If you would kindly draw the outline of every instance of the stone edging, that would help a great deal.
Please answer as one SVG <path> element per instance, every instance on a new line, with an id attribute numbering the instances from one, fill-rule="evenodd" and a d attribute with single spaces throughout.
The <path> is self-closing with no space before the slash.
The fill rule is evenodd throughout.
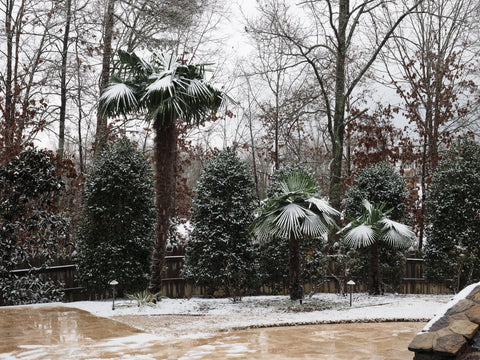
<path id="1" fill-rule="evenodd" d="M 480 324 L 480 282 L 465 289 L 467 292 L 462 291 L 452 302 L 447 305 L 447 309 L 445 313 L 428 324 L 424 330 L 418 334 L 409 345 L 409 350 L 415 352 L 414 360 L 444 360 L 449 359 L 476 360 L 480 359 L 480 346 L 477 350 L 476 338 L 480 336 L 478 331 Z"/>

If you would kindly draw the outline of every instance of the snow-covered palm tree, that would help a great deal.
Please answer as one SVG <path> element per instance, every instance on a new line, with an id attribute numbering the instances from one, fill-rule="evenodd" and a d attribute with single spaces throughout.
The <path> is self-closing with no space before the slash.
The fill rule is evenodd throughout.
<path id="1" fill-rule="evenodd" d="M 317 189 L 314 179 L 302 172 L 294 170 L 279 182 L 280 191 L 272 197 L 268 198 L 259 210 L 258 215 L 252 224 L 251 231 L 261 241 L 273 239 L 283 239 L 289 242 L 289 257 L 290 299 L 295 300 L 301 298 L 300 290 L 301 282 L 300 255 L 300 241 L 306 237 L 317 238 L 323 235 L 336 225 L 333 216 L 339 216 L 338 212 L 325 201 L 319 198 L 316 193 Z"/>
<path id="2" fill-rule="evenodd" d="M 369 247 L 369 282 L 368 287 L 371 294 L 379 295 L 379 279 L 378 256 L 378 242 L 383 241 L 395 248 L 406 248 L 415 235 L 409 226 L 403 224 L 392 220 L 387 217 L 391 210 L 384 211 L 385 205 L 373 205 L 365 199 L 362 203 L 364 211 L 362 215 L 358 218 L 353 220 L 340 231 L 344 234 L 343 240 L 345 244 L 354 248 L 360 248 Z"/>
<path id="3" fill-rule="evenodd" d="M 178 120 L 182 120 L 198 124 L 218 109 L 224 98 L 224 94 L 213 87 L 204 80 L 205 70 L 205 64 L 197 65 L 187 65 L 179 61 L 173 53 L 153 55 L 151 61 L 146 61 L 140 58 L 136 54 L 119 51 L 120 69 L 112 78 L 110 84 L 101 95 L 100 102 L 100 110 L 108 116 L 115 116 L 139 113 L 145 114 L 146 120 L 152 122 L 155 134 L 155 149 L 154 156 L 156 172 L 156 196 L 157 210 L 156 243 L 153 256 L 150 289 L 154 294 L 161 290 L 161 271 L 164 265 L 165 250 L 169 225 L 169 220 L 173 213 L 173 199 L 175 188 L 175 157 L 177 138 L 175 125 Z"/>

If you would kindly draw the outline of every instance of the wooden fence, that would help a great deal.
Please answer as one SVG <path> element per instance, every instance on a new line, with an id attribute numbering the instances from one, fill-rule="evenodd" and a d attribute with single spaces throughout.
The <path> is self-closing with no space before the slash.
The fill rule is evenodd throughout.
<path id="1" fill-rule="evenodd" d="M 166 271 L 163 276 L 163 294 L 171 298 L 188 298 L 192 296 L 206 294 L 205 288 L 188 284 L 183 278 L 181 273 L 184 261 L 184 249 L 175 249 L 166 255 Z M 447 288 L 444 284 L 432 283 L 426 282 L 423 276 L 423 269 L 424 263 L 423 259 L 411 258 L 407 258 L 405 276 L 400 287 L 399 293 L 406 294 L 428 294 L 451 293 L 451 290 Z M 77 284 L 76 277 L 76 268 L 75 264 L 68 264 L 48 267 L 42 271 L 42 276 L 55 280 L 64 284 L 65 296 L 65 302 L 96 299 L 110 296 L 107 288 L 105 294 L 97 295 L 93 295 L 86 292 Z M 341 285 L 336 278 L 329 276 L 320 286 L 316 286 L 314 290 L 317 292 L 338 293 L 341 291 Z M 270 294 L 271 290 L 267 287 L 261 287 L 258 291 L 259 294 Z M 20 275 L 27 273 L 29 269 L 19 269 L 11 271 L 15 274 Z M 288 294 L 288 286 L 283 285 L 280 288 L 280 294 Z M 305 284 L 304 288 L 306 293 L 312 291 L 312 284 Z M 366 288 L 357 286 L 354 291 L 362 291 Z M 346 290 L 346 286 L 342 287 Z"/>
<path id="2" fill-rule="evenodd" d="M 84 292 L 82 287 L 78 286 L 76 279 L 76 264 L 66 264 L 64 265 L 60 265 L 50 266 L 37 271 L 41 277 L 50 279 L 59 283 L 63 284 L 63 289 L 65 294 L 64 301 L 69 302 L 89 299 L 91 295 Z M 10 272 L 18 276 L 25 275 L 31 271 L 31 269 L 17 269 Z"/>

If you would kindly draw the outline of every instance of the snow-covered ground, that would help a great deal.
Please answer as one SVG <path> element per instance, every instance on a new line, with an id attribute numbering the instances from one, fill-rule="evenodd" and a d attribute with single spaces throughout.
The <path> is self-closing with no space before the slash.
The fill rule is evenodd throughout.
<path id="1" fill-rule="evenodd" d="M 443 312 L 453 295 L 389 295 L 372 297 L 362 293 L 353 296 L 353 307 L 349 303 L 349 296 L 341 296 L 334 294 L 318 294 L 304 300 L 303 305 L 289 300 L 287 296 L 266 296 L 244 297 L 241 302 L 234 303 L 229 298 L 217 299 L 194 298 L 188 299 L 164 299 L 156 304 L 139 306 L 125 299 L 120 299 L 115 302 L 116 309 L 112 311 L 112 300 L 28 305 L 33 310 L 51 307 L 45 314 L 47 323 L 44 327 L 41 318 L 35 326 L 21 330 L 18 334 L 7 337 L 0 359 L 93 359 L 100 358 L 123 359 L 199 359 L 224 358 L 225 354 L 239 358 L 263 359 L 271 355 L 268 345 L 261 352 L 255 339 L 256 331 L 249 335 L 245 332 L 223 333 L 217 332 L 259 327 L 329 323 L 387 321 L 426 321 Z M 269 338 L 278 358 L 317 359 L 318 341 L 323 339 L 319 331 L 314 339 L 314 343 L 305 354 L 301 350 L 296 356 L 285 356 L 276 348 L 292 337 L 289 329 L 285 329 L 282 340 L 278 342 L 278 331 L 271 337 L 262 335 L 262 345 Z M 133 329 L 119 325 L 114 332 L 106 330 L 112 327 L 112 323 L 75 311 L 74 320 L 51 321 L 52 315 L 64 319 L 72 314 L 62 309 L 75 308 L 133 326 L 145 332 L 138 333 Z M 400 340 L 399 334 L 411 331 L 401 324 L 389 324 L 388 327 L 395 338 L 391 340 L 398 344 L 398 349 L 406 351 L 410 336 Z M 380 340 L 389 334 L 380 324 Z M 338 352 L 343 348 L 341 334 L 339 338 Z M 378 350 L 368 346 L 369 355 Z M 326 342 L 330 343 L 333 335 L 329 333 Z M 349 359 L 349 352 L 339 359 Z M 387 343 L 390 352 L 392 344 L 389 339 Z M 28 313 L 21 306 L 23 314 Z M 379 358 L 392 359 L 388 356 Z"/>
<path id="2" fill-rule="evenodd" d="M 341 296 L 334 294 L 317 294 L 303 301 L 303 305 L 289 300 L 287 296 L 264 296 L 244 297 L 241 302 L 234 302 L 227 298 L 217 299 L 194 298 L 188 299 L 164 299 L 155 305 L 144 305 L 139 307 L 133 302 L 123 299 L 117 300 L 113 311 L 111 301 L 91 301 L 67 303 L 65 306 L 83 309 L 97 316 L 112 318 L 155 334 L 169 334 L 173 337 L 197 337 L 206 332 L 211 332 L 247 328 L 306 324 L 379 321 L 427 321 L 443 311 L 447 303 L 452 299 L 453 295 L 398 295 L 370 296 L 362 293 L 353 295 L 353 306 L 349 306 L 349 296 Z"/>

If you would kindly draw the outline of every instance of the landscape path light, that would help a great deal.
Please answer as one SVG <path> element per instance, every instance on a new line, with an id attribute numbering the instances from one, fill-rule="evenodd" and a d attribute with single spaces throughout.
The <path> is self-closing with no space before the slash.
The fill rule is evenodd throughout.
<path id="1" fill-rule="evenodd" d="M 412 256 L 415 255 L 415 249 L 412 244 L 408 249 L 409 256 L 410 255 Z"/>
<path id="2" fill-rule="evenodd" d="M 115 310 L 115 286 L 119 284 L 118 281 L 114 280 L 113 280 L 111 281 L 110 281 L 109 285 L 111 285 L 113 290 L 113 297 L 112 306 L 112 310 Z"/>
<path id="3" fill-rule="evenodd" d="M 356 285 L 354 281 L 353 280 L 349 280 L 347 283 L 348 287 L 349 285 L 350 291 L 350 308 L 352 305 L 353 291 L 353 287 Z"/>

